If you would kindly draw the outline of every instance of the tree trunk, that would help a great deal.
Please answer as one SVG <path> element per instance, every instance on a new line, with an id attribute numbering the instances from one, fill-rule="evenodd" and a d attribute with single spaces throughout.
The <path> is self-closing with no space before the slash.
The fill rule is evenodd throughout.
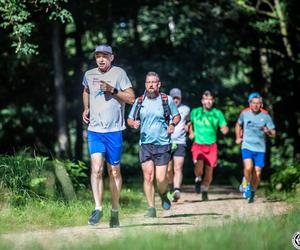
<path id="1" fill-rule="evenodd" d="M 279 0 L 274 0 L 276 12 L 279 19 L 280 25 L 280 30 L 285 48 L 288 56 L 293 62 L 294 60 L 294 55 L 292 49 L 291 44 L 288 38 L 288 33 L 287 24 L 285 19 L 285 15 L 283 13 Z"/>
<path id="2" fill-rule="evenodd" d="M 59 157 L 63 158 L 67 158 L 68 148 L 69 150 L 68 139 L 67 127 L 66 116 L 66 101 L 64 89 L 65 85 L 64 81 L 62 61 L 61 52 L 61 45 L 60 41 L 61 37 L 60 30 L 60 23 L 56 21 L 53 24 L 52 44 L 54 64 L 54 80 L 56 100 L 56 116 L 58 128 L 57 137 L 58 137 L 59 153 Z"/>
<path id="3" fill-rule="evenodd" d="M 264 79 L 263 95 L 265 99 L 264 98 L 265 110 L 266 108 L 272 117 L 273 115 L 273 104 L 271 100 L 273 100 L 272 89 L 272 80 L 271 69 L 269 65 L 268 58 L 267 49 L 263 43 L 264 42 L 260 41 L 259 56 L 261 71 L 262 78 Z M 263 170 L 262 177 L 265 179 L 269 179 L 272 173 L 271 164 L 271 146 L 270 142 L 267 137 L 266 147 L 265 164 L 264 172 Z"/>
<path id="4" fill-rule="evenodd" d="M 82 98 L 81 99 L 83 87 L 81 84 L 82 78 L 82 63 L 84 60 L 82 49 L 81 36 L 82 33 L 83 35 L 83 29 L 81 25 L 81 20 L 76 21 L 76 19 L 75 18 L 76 28 L 75 37 L 76 55 L 75 59 L 77 63 L 76 62 L 74 80 L 74 88 L 76 89 L 76 93 L 75 94 L 80 101 L 78 103 L 76 110 L 79 112 L 75 114 L 76 120 L 76 133 L 75 154 L 75 159 L 78 160 L 82 160 L 83 146 L 83 133 L 82 112 L 83 111 Z"/>
<path id="5" fill-rule="evenodd" d="M 107 43 L 112 46 L 112 38 L 113 28 L 112 11 L 112 1 L 110 0 L 108 1 L 107 10 L 107 14 L 106 31 L 107 39 Z"/>
<path id="6" fill-rule="evenodd" d="M 55 161 L 54 162 L 54 171 L 57 178 L 62 188 L 63 193 L 66 200 L 71 201 L 76 199 L 76 194 L 71 180 L 67 172 L 63 162 L 57 160 Z"/>

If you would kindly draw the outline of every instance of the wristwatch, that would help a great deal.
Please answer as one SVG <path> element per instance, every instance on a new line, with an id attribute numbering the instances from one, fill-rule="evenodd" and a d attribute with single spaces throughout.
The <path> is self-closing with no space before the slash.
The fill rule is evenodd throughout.
<path id="1" fill-rule="evenodd" d="M 119 93 L 117 92 L 119 92 L 117 88 L 114 88 L 113 93 L 112 91 L 112 95 L 115 95 Z"/>

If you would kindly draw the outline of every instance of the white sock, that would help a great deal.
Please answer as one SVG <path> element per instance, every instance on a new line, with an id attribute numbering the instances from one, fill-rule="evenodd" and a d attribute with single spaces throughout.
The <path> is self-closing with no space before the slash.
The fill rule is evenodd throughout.
<path id="1" fill-rule="evenodd" d="M 95 210 L 99 210 L 102 211 L 102 206 L 97 207 L 96 205 Z"/>
<path id="2" fill-rule="evenodd" d="M 201 182 L 202 180 L 201 176 L 196 176 L 195 181 L 196 182 Z"/>

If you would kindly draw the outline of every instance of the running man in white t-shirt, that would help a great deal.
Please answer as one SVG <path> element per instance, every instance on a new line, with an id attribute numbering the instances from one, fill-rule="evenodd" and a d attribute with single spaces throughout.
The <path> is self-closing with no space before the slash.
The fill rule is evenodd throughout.
<path id="1" fill-rule="evenodd" d="M 172 88 L 169 94 L 172 97 L 181 117 L 181 120 L 175 128 L 174 132 L 171 136 L 171 158 L 168 165 L 168 170 L 167 175 L 170 188 L 173 195 L 173 202 L 177 202 L 180 197 L 181 186 L 183 177 L 183 167 L 186 148 L 186 134 L 188 130 L 187 124 L 189 120 L 190 108 L 187 106 L 181 103 L 182 97 L 181 90 L 177 88 Z"/>
<path id="2" fill-rule="evenodd" d="M 98 67 L 87 71 L 84 76 L 82 83 L 84 87 L 83 92 L 83 103 L 84 109 L 82 117 L 84 122 L 88 125 L 88 142 L 89 152 L 91 156 L 91 183 L 95 204 L 95 208 L 90 217 L 88 224 L 93 225 L 98 223 L 103 215 L 102 208 L 103 186 L 103 176 L 104 159 L 107 163 L 108 170 L 110 181 L 110 188 L 112 196 L 112 205 L 110 221 L 110 227 L 119 227 L 119 221 L 118 211 L 119 207 L 119 200 L 122 183 L 122 179 L 120 169 L 120 162 L 122 147 L 122 132 L 125 128 L 124 109 L 126 103 L 133 104 L 135 97 L 130 80 L 128 78 L 126 73 L 122 68 L 111 65 L 114 58 L 111 46 L 107 45 L 98 45 L 95 50 L 95 58 Z"/>

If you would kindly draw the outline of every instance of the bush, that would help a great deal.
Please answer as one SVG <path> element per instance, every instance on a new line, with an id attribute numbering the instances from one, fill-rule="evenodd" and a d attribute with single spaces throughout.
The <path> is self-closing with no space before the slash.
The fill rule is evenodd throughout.
<path id="1" fill-rule="evenodd" d="M 47 179 L 41 175 L 45 168 L 45 162 L 48 158 L 42 157 L 29 158 L 24 155 L 20 155 L 18 156 L 0 156 L 0 182 L 2 186 L 9 190 L 11 194 L 11 202 L 15 205 L 22 205 L 26 203 L 26 199 L 38 196 L 38 193 L 34 191 L 34 188 L 38 186 Z"/>
<path id="2" fill-rule="evenodd" d="M 9 201 L 12 205 L 17 206 L 25 205 L 28 199 L 37 198 L 39 199 L 44 198 L 52 198 L 50 199 L 61 197 L 62 195 L 66 198 L 64 193 L 66 182 L 61 183 L 61 179 L 57 175 L 57 165 L 61 166 L 65 172 L 65 178 L 70 179 L 69 185 L 73 190 L 73 186 L 77 190 L 85 188 L 85 185 L 81 183 L 86 183 L 88 178 L 85 172 L 87 169 L 86 165 L 82 162 L 75 163 L 70 161 L 64 161 L 50 160 L 46 157 L 37 157 L 31 158 L 24 152 L 23 154 L 12 156 L 0 156 L 0 181 L 1 193 L 6 192 L 6 201 Z"/>
<path id="3" fill-rule="evenodd" d="M 300 162 L 295 162 L 289 166 L 285 166 L 280 169 L 271 176 L 271 187 L 273 190 L 282 191 L 286 191 L 290 192 L 295 190 L 297 186 L 300 182 Z"/>

